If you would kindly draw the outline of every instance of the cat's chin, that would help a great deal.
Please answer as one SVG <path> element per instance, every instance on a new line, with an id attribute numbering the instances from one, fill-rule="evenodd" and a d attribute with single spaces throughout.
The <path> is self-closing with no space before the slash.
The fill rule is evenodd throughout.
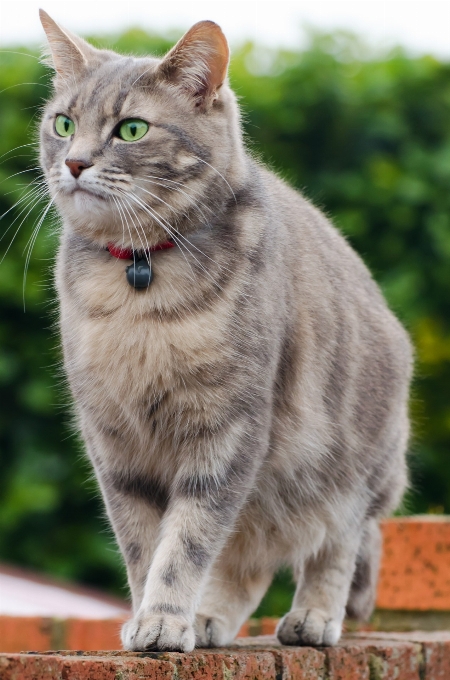
<path id="1" fill-rule="evenodd" d="M 58 196 L 56 200 L 59 209 L 64 218 L 81 234 L 87 237 L 95 239 L 95 234 L 104 233 L 106 224 L 110 228 L 117 229 L 122 235 L 122 227 L 118 220 L 112 203 L 104 198 L 87 191 L 80 190 L 73 193 Z"/>
<path id="2" fill-rule="evenodd" d="M 100 198 L 88 192 L 79 191 L 71 194 L 59 195 L 56 200 L 59 210 L 68 229 L 82 237 L 103 246 L 109 243 L 124 244 L 124 230 L 125 228 L 125 236 L 130 233 L 130 225 L 126 228 L 119 213 L 115 210 L 115 206 L 113 202 Z M 134 236 L 135 245 L 143 244 L 141 239 L 145 239 L 145 244 L 151 246 L 167 240 L 167 236 L 163 230 L 153 227 L 147 226 L 144 234 L 135 233 L 135 227 L 134 222 L 131 226 L 131 233 L 130 238 Z M 127 242 L 126 247 L 130 246 Z"/>
<path id="3" fill-rule="evenodd" d="M 70 192 L 61 191 L 56 193 L 55 201 L 63 214 L 71 217 L 79 216 L 85 219 L 87 215 L 92 216 L 92 219 L 99 218 L 103 220 L 113 212 L 112 201 L 108 201 L 106 196 L 102 196 L 87 190 L 78 189 L 78 190 Z"/>
<path id="4" fill-rule="evenodd" d="M 73 202 L 76 209 L 80 210 L 93 209 L 99 204 L 104 204 L 108 202 L 106 197 L 88 190 L 84 189 L 78 189 L 71 193 L 70 196 Z"/>

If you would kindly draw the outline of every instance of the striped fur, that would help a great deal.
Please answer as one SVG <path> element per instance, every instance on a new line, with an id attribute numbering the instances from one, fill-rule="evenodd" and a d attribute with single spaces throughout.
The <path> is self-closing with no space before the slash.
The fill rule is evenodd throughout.
<path id="1" fill-rule="evenodd" d="M 65 365 L 81 429 L 128 572 L 134 615 L 122 632 L 126 649 L 191 650 L 194 645 L 227 645 L 258 604 L 279 565 L 291 565 L 298 584 L 292 608 L 280 624 L 277 636 L 286 644 L 334 645 L 339 638 L 345 610 L 361 618 L 371 613 L 378 566 L 379 540 L 378 519 L 396 508 L 406 484 L 405 450 L 408 438 L 407 398 L 412 365 L 410 340 L 389 310 L 364 264 L 324 216 L 304 198 L 251 158 L 243 146 L 237 102 L 225 79 L 229 52 L 221 30 L 211 22 L 201 22 L 163 59 L 125 57 L 98 50 L 61 29 L 42 12 L 56 71 L 54 96 L 44 110 L 41 129 L 41 163 L 63 222 L 56 274 Z M 110 242 L 140 250 L 170 237 L 179 247 L 151 254 L 155 280 L 146 291 L 136 291 L 126 283 L 123 261 L 112 258 L 104 247 Z M 114 135 L 119 122 L 129 117 L 146 119 L 151 126 L 143 139 L 127 144 Z M 72 138 L 60 138 L 53 129 L 58 113 L 74 119 L 76 130 Z M 76 180 L 65 164 L 66 157 L 89 165 Z"/>

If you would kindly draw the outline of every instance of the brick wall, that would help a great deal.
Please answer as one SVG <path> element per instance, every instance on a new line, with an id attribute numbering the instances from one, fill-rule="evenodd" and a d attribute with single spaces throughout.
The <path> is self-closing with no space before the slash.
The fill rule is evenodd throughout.
<path id="1" fill-rule="evenodd" d="M 355 634 L 346 638 L 336 647 L 328 649 L 281 647 L 273 637 L 246 638 L 230 648 L 217 650 L 196 650 L 190 654 L 168 653 L 83 652 L 9 654 L 0 654 L 0 680 L 253 680 L 450 680 L 450 632 L 442 633 L 388 634 Z"/>

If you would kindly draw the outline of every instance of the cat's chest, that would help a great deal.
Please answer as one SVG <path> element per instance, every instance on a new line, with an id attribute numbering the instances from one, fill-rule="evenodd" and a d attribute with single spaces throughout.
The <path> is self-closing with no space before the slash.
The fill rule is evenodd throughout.
<path id="1" fill-rule="evenodd" d="M 158 410 L 158 423 L 163 417 L 169 429 L 171 420 L 179 426 L 195 427 L 205 420 L 217 421 L 216 409 L 221 409 L 234 388 L 238 350 L 233 348 L 233 315 L 240 289 L 238 279 L 231 279 L 226 291 L 219 295 L 206 278 L 202 288 L 189 267 L 187 273 L 182 268 L 183 258 L 172 251 L 155 260 L 155 280 L 146 291 L 136 291 L 126 282 L 123 262 L 111 259 L 103 253 L 96 257 L 86 253 L 76 259 L 63 245 L 58 262 L 57 281 L 61 311 L 60 317 L 66 370 L 78 408 L 108 429 L 123 429 L 146 432 L 154 426 L 154 412 Z"/>
<path id="2" fill-rule="evenodd" d="M 163 397 L 167 408 L 170 402 L 174 411 L 190 408 L 188 401 L 199 404 L 210 397 L 197 376 L 205 375 L 204 366 L 212 367 L 225 361 L 229 352 L 225 342 L 227 322 L 226 314 L 221 315 L 217 309 L 200 312 L 193 310 L 181 320 L 162 321 L 136 311 L 132 305 L 121 305 L 109 314 L 96 315 L 95 310 L 89 313 L 74 300 L 67 299 L 61 311 L 61 324 L 66 368 L 74 395 L 80 408 L 92 412 L 102 412 L 102 417 L 111 424 L 115 421 L 145 419 Z"/>
<path id="3" fill-rule="evenodd" d="M 65 351 L 70 371 L 74 369 L 83 373 L 85 378 L 92 382 L 99 380 L 116 391 L 130 391 L 131 385 L 136 392 L 150 380 L 156 387 L 160 384 L 168 388 L 178 382 L 181 375 L 200 360 L 204 361 L 220 350 L 222 329 L 215 318 L 206 319 L 204 314 L 179 322 L 168 324 L 134 315 L 132 310 L 121 309 L 109 316 L 90 318 L 74 308 L 63 316 L 63 331 Z"/>

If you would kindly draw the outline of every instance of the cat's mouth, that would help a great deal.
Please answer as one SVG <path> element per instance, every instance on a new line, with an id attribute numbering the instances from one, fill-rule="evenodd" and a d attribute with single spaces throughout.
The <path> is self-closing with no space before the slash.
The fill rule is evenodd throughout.
<path id="1" fill-rule="evenodd" d="M 94 190 L 90 188 L 82 187 L 77 184 L 69 193 L 73 196 L 77 195 L 95 198 L 103 201 L 107 199 L 106 195 Z"/>

